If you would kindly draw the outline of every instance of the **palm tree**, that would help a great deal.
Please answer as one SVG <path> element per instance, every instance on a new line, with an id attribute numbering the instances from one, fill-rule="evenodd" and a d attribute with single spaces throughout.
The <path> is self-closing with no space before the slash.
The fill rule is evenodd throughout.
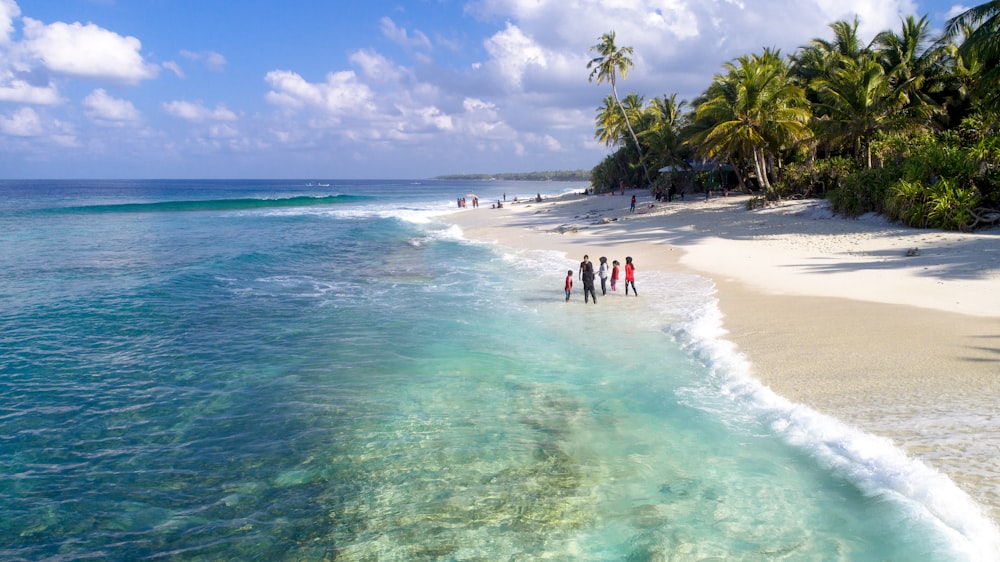
<path id="1" fill-rule="evenodd" d="M 675 165 L 684 162 L 681 153 L 681 130 L 683 123 L 683 110 L 687 103 L 686 101 L 677 101 L 677 94 L 673 93 L 669 97 L 665 96 L 653 98 L 643 114 L 643 119 L 646 123 L 639 134 L 649 149 L 647 157 L 656 169 L 669 165 Z"/>
<path id="2" fill-rule="evenodd" d="M 857 17 L 852 21 L 840 20 L 829 25 L 834 34 L 834 39 L 830 41 L 818 38 L 812 39 L 808 45 L 801 48 L 792 57 L 794 74 L 806 84 L 811 80 L 830 73 L 845 59 L 856 60 L 869 51 L 869 46 L 863 45 L 858 35 L 859 22 Z"/>
<path id="3" fill-rule="evenodd" d="M 878 58 L 886 72 L 890 82 L 907 104 L 935 104 L 930 94 L 940 92 L 944 86 L 946 49 L 938 45 L 929 46 L 930 30 L 926 15 L 918 20 L 911 15 L 903 20 L 901 33 L 897 34 L 891 31 L 885 31 L 877 35 L 873 41 Z"/>
<path id="4" fill-rule="evenodd" d="M 996 92 L 1000 83 L 1000 21 L 1000 0 L 993 0 L 967 10 L 951 19 L 947 22 L 944 35 L 945 39 L 953 39 L 964 33 L 964 39 L 958 49 L 958 55 L 965 57 L 973 56 L 983 63 L 984 72 L 979 80 L 978 89 L 988 98 L 992 98 L 994 103 L 1000 102 Z"/>
<path id="5" fill-rule="evenodd" d="M 617 91 L 616 85 L 619 74 L 624 81 L 633 66 L 631 58 L 633 51 L 632 47 L 624 47 L 618 48 L 615 42 L 615 31 L 610 31 L 602 36 L 600 43 L 591 47 L 591 51 L 596 51 L 599 55 L 588 62 L 587 68 L 592 69 L 589 78 L 591 82 L 596 78 L 598 84 L 609 82 L 612 88 L 613 96 L 620 109 L 627 128 L 639 154 L 640 159 L 647 182 L 651 183 L 648 172 L 643 161 L 641 147 Z"/>
<path id="6" fill-rule="evenodd" d="M 622 144 L 625 138 L 627 131 L 624 124 L 623 111 L 610 93 L 603 101 L 601 106 L 597 110 L 597 114 L 595 120 L 595 138 L 608 147 L 614 147 Z"/>
<path id="7" fill-rule="evenodd" d="M 789 65 L 775 51 L 765 50 L 762 55 L 742 56 L 724 66 L 727 70 L 726 75 L 717 75 L 704 95 L 698 100 L 695 115 L 698 130 L 690 140 L 704 157 L 750 160 L 762 188 L 770 192 L 769 168 L 780 152 L 807 138 L 810 114 L 804 90 L 791 78 Z"/>
<path id="8" fill-rule="evenodd" d="M 817 123 L 820 134 L 835 144 L 851 144 L 856 157 L 863 158 L 868 168 L 872 167 L 871 142 L 879 131 L 901 131 L 925 126 L 928 120 L 937 110 L 936 106 L 924 103 L 909 103 L 907 92 L 909 81 L 894 85 L 890 77 L 875 56 L 871 54 L 858 60 L 843 60 L 841 68 L 826 76 L 813 81 L 821 101 L 814 110 L 819 118 Z"/>

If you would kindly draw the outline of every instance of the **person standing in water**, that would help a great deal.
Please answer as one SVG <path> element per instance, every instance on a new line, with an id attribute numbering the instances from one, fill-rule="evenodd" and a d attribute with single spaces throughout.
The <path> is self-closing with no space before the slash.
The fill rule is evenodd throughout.
<path id="1" fill-rule="evenodd" d="M 565 281 L 565 301 L 569 302 L 573 286 L 572 271 L 568 269 L 567 274 Z"/>
<path id="2" fill-rule="evenodd" d="M 585 255 L 581 263 L 579 272 L 580 278 L 583 283 L 583 290 L 585 298 L 585 303 L 589 302 L 588 299 L 588 293 L 593 299 L 594 304 L 596 304 L 596 295 L 594 285 L 594 277 L 595 275 L 593 265 L 590 261 L 588 255 Z"/>
<path id="3" fill-rule="evenodd" d="M 610 268 L 607 262 L 607 258 L 603 256 L 599 258 L 599 264 L 598 273 L 601 283 L 602 292 L 602 296 L 606 296 L 606 285 L 609 272 Z"/>
<path id="4" fill-rule="evenodd" d="M 612 264 L 613 266 L 611 272 L 611 290 L 616 292 L 616 287 L 620 272 L 619 266 L 621 266 L 617 260 L 613 260 Z"/>
<path id="5" fill-rule="evenodd" d="M 631 257 L 626 257 L 625 274 L 625 292 L 628 296 L 628 289 L 630 284 L 631 284 L 634 296 L 638 296 L 634 281 L 635 279 L 634 275 L 635 267 L 633 263 Z"/>

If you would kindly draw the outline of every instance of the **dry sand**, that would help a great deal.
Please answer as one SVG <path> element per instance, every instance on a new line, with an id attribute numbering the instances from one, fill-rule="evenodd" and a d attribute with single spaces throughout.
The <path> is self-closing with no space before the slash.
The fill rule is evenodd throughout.
<path id="1" fill-rule="evenodd" d="M 870 215 L 857 220 L 833 217 L 824 201 L 792 201 L 762 210 L 746 211 L 746 196 L 656 203 L 646 192 L 633 191 L 625 197 L 575 195 L 509 204 L 502 209 L 472 208 L 448 216 L 468 237 L 493 240 L 514 248 L 559 250 L 575 260 L 585 254 L 632 255 L 641 269 L 696 273 L 713 279 L 727 336 L 752 363 L 754 376 L 777 393 L 874 434 L 890 437 L 901 449 L 943 471 L 987 509 L 994 521 L 1000 521 L 1000 416 L 993 411 L 1000 402 L 1000 229 L 974 235 L 904 228 Z M 629 213 L 629 197 L 637 194 L 637 212 Z"/>

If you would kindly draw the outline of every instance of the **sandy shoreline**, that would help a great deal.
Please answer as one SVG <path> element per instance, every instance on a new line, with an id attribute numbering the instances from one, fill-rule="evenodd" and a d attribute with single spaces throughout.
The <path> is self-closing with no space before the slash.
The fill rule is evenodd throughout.
<path id="1" fill-rule="evenodd" d="M 857 220 L 833 218 L 821 201 L 795 201 L 764 210 L 745 211 L 745 196 L 659 203 L 637 190 L 626 197 L 574 195 L 506 205 L 503 209 L 472 208 L 447 216 L 471 238 L 495 240 L 509 247 L 563 251 L 574 260 L 599 249 L 608 256 L 633 255 L 640 269 L 636 287 L 642 292 L 641 270 L 684 271 L 710 277 L 715 283 L 727 336 L 751 362 L 754 376 L 779 394 L 869 432 L 891 438 L 902 449 L 947 474 L 986 509 L 994 521 L 1000 521 L 1000 418 L 991 412 L 1000 401 L 1000 231 L 968 234 L 909 229 L 870 216 Z M 631 194 L 638 196 L 637 213 L 628 213 Z M 907 423 L 918 416 L 920 424 Z"/>

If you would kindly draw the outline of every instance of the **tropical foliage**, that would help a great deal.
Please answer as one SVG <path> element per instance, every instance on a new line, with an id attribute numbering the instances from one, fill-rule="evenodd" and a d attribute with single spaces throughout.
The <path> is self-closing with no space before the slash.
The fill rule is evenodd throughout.
<path id="1" fill-rule="evenodd" d="M 618 46 L 613 30 L 591 49 L 599 54 L 588 64 L 591 80 L 610 83 L 612 91 L 595 113 L 595 137 L 614 151 L 591 170 L 591 182 L 597 191 L 625 185 L 652 188 L 677 183 L 678 176 L 690 179 L 726 177 L 729 187 L 758 195 L 757 202 L 789 197 L 829 197 L 838 212 L 853 216 L 873 211 L 912 226 L 967 230 L 1000 223 L 1000 0 L 994 0 L 967 10 L 949 21 L 942 37 L 932 37 L 927 17 L 903 17 L 899 29 L 880 32 L 867 44 L 858 35 L 858 19 L 831 23 L 832 39 L 816 38 L 787 57 L 770 48 L 725 62 L 703 93 L 689 103 L 670 93 L 646 100 L 638 94 L 619 95 L 616 82 L 632 69 L 632 48 Z M 724 168 L 731 171 L 727 177 L 704 171 Z"/>

